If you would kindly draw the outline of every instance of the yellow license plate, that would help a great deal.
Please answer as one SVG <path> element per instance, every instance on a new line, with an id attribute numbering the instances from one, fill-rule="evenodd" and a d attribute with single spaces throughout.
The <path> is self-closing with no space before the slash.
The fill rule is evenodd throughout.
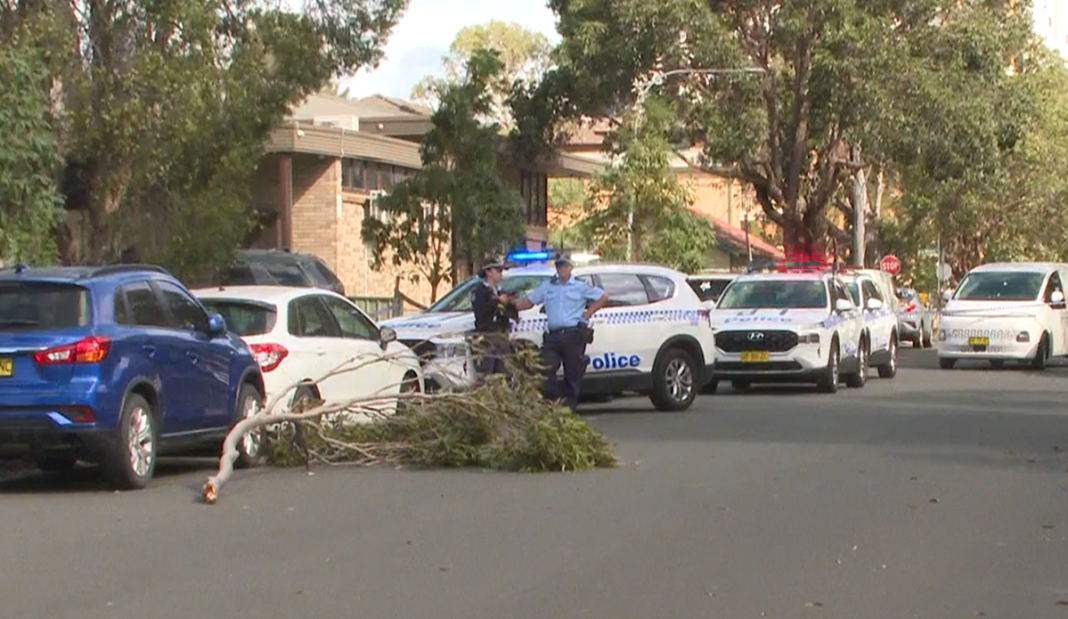
<path id="1" fill-rule="evenodd" d="M 969 340 L 969 345 L 974 346 L 989 346 L 989 338 L 985 337 L 970 337 Z"/>
<path id="2" fill-rule="evenodd" d="M 770 358 L 769 352 L 765 351 L 743 351 L 741 354 L 741 358 L 742 362 L 751 363 L 768 362 Z"/>
<path id="3" fill-rule="evenodd" d="M 0 377 L 9 377 L 13 376 L 14 366 L 14 360 L 9 358 L 0 358 Z"/>

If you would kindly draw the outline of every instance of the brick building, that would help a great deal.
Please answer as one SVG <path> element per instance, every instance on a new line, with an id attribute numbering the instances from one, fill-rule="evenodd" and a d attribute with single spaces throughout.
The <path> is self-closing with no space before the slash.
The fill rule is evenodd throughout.
<path id="1" fill-rule="evenodd" d="M 252 245 L 257 248 L 283 248 L 316 254 L 334 269 L 351 296 L 392 296 L 396 278 L 401 277 L 403 293 L 421 303 L 429 301 L 429 288 L 423 281 L 411 282 L 415 269 L 386 266 L 380 271 L 370 269 L 370 249 L 361 238 L 362 221 L 369 213 L 365 203 L 379 192 L 386 192 L 420 168 L 419 141 L 432 126 L 429 110 L 402 100 L 378 96 L 355 100 L 322 94 L 311 97 L 294 111 L 287 123 L 272 132 L 254 185 L 257 207 L 274 218 Z M 547 186 L 549 177 L 586 177 L 599 167 L 599 163 L 565 154 L 528 168 L 517 168 L 508 157 L 501 157 L 501 177 L 519 190 L 527 220 L 527 248 L 540 248 L 547 240 Z"/>
<path id="2" fill-rule="evenodd" d="M 718 244 L 709 257 L 707 267 L 742 269 L 748 264 L 748 247 L 752 248 L 754 259 L 782 257 L 782 251 L 754 232 L 757 226 L 751 223 L 747 248 L 744 225 L 748 214 L 749 222 L 756 222 L 760 213 L 751 189 L 739 181 L 716 176 L 695 169 L 677 156 L 672 166 L 681 183 L 689 188 L 694 199 L 693 210 L 707 218 L 714 229 Z M 603 166 L 610 161 L 602 148 L 612 129 L 611 122 L 600 119 L 576 130 L 562 150 L 573 157 Z M 698 149 L 685 153 L 690 159 L 699 154 Z"/>

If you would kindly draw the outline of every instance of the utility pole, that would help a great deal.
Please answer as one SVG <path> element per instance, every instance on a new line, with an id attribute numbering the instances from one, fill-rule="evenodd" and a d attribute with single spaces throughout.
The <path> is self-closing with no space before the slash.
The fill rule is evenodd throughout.
<path id="1" fill-rule="evenodd" d="M 632 129 L 636 136 L 643 120 L 642 113 L 647 97 L 653 88 L 662 84 L 667 77 L 686 74 L 718 75 L 725 74 L 762 74 L 766 72 L 762 67 L 744 67 L 740 68 L 714 69 L 676 69 L 654 74 L 651 80 L 637 90 L 633 112 L 633 122 Z M 633 241 L 634 219 L 634 203 L 628 204 L 626 260 L 628 263 L 632 259 L 634 247 Z"/>
<path id="2" fill-rule="evenodd" d="M 854 236 L 853 265 L 863 268 L 865 264 L 866 236 L 867 189 L 865 172 L 862 166 L 860 145 L 854 145 L 853 150 L 853 157 L 856 170 L 854 177 L 854 219 L 853 226 Z"/>

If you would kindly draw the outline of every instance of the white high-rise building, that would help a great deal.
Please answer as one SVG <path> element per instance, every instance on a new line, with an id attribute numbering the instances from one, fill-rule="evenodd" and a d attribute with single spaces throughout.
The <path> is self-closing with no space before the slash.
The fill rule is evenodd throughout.
<path id="1" fill-rule="evenodd" d="M 1036 32 L 1043 37 L 1051 48 L 1059 52 L 1068 61 L 1068 0 L 1034 0 L 1034 15 Z"/>

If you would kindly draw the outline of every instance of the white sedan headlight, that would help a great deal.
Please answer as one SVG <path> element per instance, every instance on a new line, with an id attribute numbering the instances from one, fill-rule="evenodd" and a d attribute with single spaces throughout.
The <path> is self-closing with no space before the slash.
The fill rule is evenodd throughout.
<path id="1" fill-rule="evenodd" d="M 818 332 L 810 332 L 808 333 L 800 333 L 798 339 L 799 344 L 820 344 L 820 336 Z"/>

